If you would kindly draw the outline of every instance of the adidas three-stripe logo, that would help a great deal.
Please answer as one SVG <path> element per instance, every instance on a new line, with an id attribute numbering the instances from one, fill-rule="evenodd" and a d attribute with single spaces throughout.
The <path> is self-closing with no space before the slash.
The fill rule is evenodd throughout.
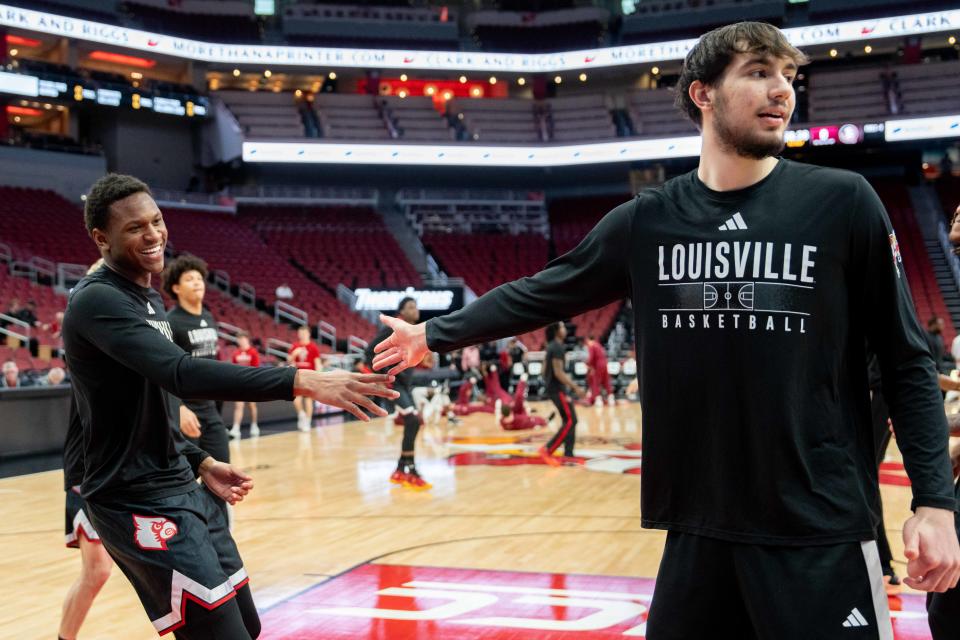
<path id="1" fill-rule="evenodd" d="M 724 224 L 719 226 L 719 231 L 736 230 L 746 230 L 748 228 L 740 212 L 737 212 L 728 220 Z"/>
<path id="2" fill-rule="evenodd" d="M 870 626 L 868 622 L 856 607 L 854 608 L 842 625 L 845 628 L 863 627 Z"/>

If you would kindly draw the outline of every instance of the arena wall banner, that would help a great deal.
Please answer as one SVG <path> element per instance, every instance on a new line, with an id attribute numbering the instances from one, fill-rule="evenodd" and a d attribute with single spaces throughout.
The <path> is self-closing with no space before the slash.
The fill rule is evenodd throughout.
<path id="1" fill-rule="evenodd" d="M 26 30 L 157 54 L 214 63 L 312 67 L 363 68 L 524 73 L 574 71 L 676 60 L 682 59 L 697 40 L 688 39 L 597 49 L 538 54 L 516 54 L 485 52 L 428 51 L 305 47 L 251 44 L 229 44 L 205 42 L 153 33 L 0 4 L 0 26 Z M 790 41 L 799 47 L 941 32 L 960 28 L 960 9 L 789 28 L 783 30 Z"/>

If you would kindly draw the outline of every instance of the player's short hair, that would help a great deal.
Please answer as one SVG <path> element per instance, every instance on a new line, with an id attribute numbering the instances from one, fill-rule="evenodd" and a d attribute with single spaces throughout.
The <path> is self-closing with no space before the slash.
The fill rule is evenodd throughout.
<path id="1" fill-rule="evenodd" d="M 556 338 L 561 322 L 556 322 L 551 324 L 546 327 L 546 337 L 548 342 L 552 341 Z"/>
<path id="2" fill-rule="evenodd" d="M 402 312 L 405 306 L 410 302 L 416 302 L 415 298 L 408 296 L 404 296 L 399 302 L 397 308 L 397 313 Z"/>
<path id="3" fill-rule="evenodd" d="M 109 173 L 96 181 L 91 187 L 87 195 L 84 210 L 84 218 L 86 227 L 89 235 L 95 229 L 105 230 L 109 222 L 110 207 L 114 203 L 137 193 L 145 193 L 152 196 L 149 186 L 138 178 L 128 175 L 113 173 Z"/>
<path id="4" fill-rule="evenodd" d="M 501 413 L 502 417 L 509 417 L 511 414 L 512 410 L 511 406 L 507 405 L 508 404 L 503 404 L 501 407 Z"/>
<path id="5" fill-rule="evenodd" d="M 309 325 L 305 324 L 298 326 L 297 329 L 298 332 L 303 331 L 310 333 L 311 330 Z"/>
<path id="6" fill-rule="evenodd" d="M 250 337 L 250 333 L 244 330 L 240 330 L 236 335 L 236 339 L 245 338 L 249 339 Z"/>
<path id="7" fill-rule="evenodd" d="M 675 90 L 675 106 L 700 128 L 702 124 L 702 112 L 689 96 L 689 88 L 693 82 L 698 80 L 704 84 L 715 86 L 722 81 L 724 73 L 734 56 L 739 53 L 752 53 L 792 59 L 797 66 L 807 64 L 810 60 L 804 53 L 792 45 L 778 28 L 766 23 L 747 21 L 736 23 L 715 29 L 701 36 L 685 58 Z"/>
<path id="8" fill-rule="evenodd" d="M 163 272 L 162 281 L 162 288 L 170 297 L 177 298 L 173 290 L 173 285 L 178 285 L 183 274 L 190 271 L 195 271 L 199 272 L 204 280 L 206 279 L 208 272 L 207 264 L 201 259 L 190 254 L 182 254 L 169 263 Z"/>

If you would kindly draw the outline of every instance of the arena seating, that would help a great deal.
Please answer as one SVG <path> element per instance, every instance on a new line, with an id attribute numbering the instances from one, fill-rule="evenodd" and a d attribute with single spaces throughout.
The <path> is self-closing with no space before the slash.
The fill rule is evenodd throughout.
<path id="1" fill-rule="evenodd" d="M 339 336 L 356 335 L 367 340 L 373 333 L 373 327 L 337 300 L 332 290 L 315 283 L 291 264 L 286 257 L 264 242 L 257 232 L 233 216 L 200 211 L 170 209 L 164 214 L 172 231 L 170 236 L 178 251 L 186 251 L 202 257 L 212 268 L 225 271 L 234 283 L 247 282 L 255 288 L 257 297 L 269 307 L 276 303 L 276 287 L 286 283 L 295 294 L 290 303 L 308 313 L 311 324 L 323 320 L 335 326 Z"/>
<path id="2" fill-rule="evenodd" d="M 262 91 L 255 92 L 241 91 L 219 91 L 216 95 L 220 97 L 237 119 L 247 138 L 303 138 L 305 134 L 303 123 L 290 93 L 277 93 Z"/>
<path id="3" fill-rule="evenodd" d="M 99 258 L 96 248 L 87 236 L 80 206 L 67 200 L 53 191 L 0 186 L 0 241 L 16 245 L 28 255 L 40 256 L 52 261 L 88 265 Z"/>
<path id="4" fill-rule="evenodd" d="M 650 89 L 631 92 L 628 96 L 628 110 L 631 120 L 634 135 L 640 137 L 658 137 L 698 135 L 698 131 L 693 123 L 680 115 L 674 105 L 674 92 L 669 89 Z"/>
<path id="5" fill-rule="evenodd" d="M 931 262 L 916 218 L 912 208 L 908 191 L 903 184 L 892 181 L 874 181 L 872 184 L 886 207 L 897 236 L 905 274 L 909 285 L 919 320 L 924 326 L 928 319 L 936 314 L 945 320 L 944 340 L 948 348 L 956 334 L 956 331 L 936 280 Z"/>
<path id="6" fill-rule="evenodd" d="M 448 121 L 436 111 L 432 98 L 421 96 L 401 98 L 397 96 L 387 96 L 378 98 L 379 103 L 386 114 L 391 120 L 401 139 L 413 141 L 425 141 L 444 142 L 452 140 L 454 136 L 454 130 L 450 128 Z"/>
<path id="7" fill-rule="evenodd" d="M 121 5 L 123 12 L 139 25 L 143 30 L 213 42 L 244 43 L 258 43 L 261 39 L 260 27 L 253 13 L 253 7 L 251 3 L 235 1 L 205 2 L 188 2 L 169 3 L 164 0 L 125 0 Z"/>
<path id="8" fill-rule="evenodd" d="M 547 100 L 549 111 L 549 119 L 552 124 L 552 140 L 558 142 L 571 142 L 587 140 L 601 141 L 618 137 L 604 94 L 589 94 L 576 96 L 552 98 Z"/>
<path id="9" fill-rule="evenodd" d="M 889 104 L 881 75 L 882 69 L 876 65 L 868 67 L 811 73 L 809 80 L 809 121 L 821 123 L 843 122 L 852 120 L 889 117 Z"/>
<path id="10" fill-rule="evenodd" d="M 900 65 L 894 68 L 892 74 L 900 104 L 900 113 L 904 115 L 939 114 L 954 114 L 960 111 L 960 85 L 955 81 L 960 75 L 960 62 L 950 61 L 907 65 Z"/>
<path id="11" fill-rule="evenodd" d="M 320 93 L 315 96 L 314 107 L 321 126 L 323 138 L 358 140 L 388 140 L 392 138 L 374 96 L 362 94 L 346 94 Z"/>
<path id="12" fill-rule="evenodd" d="M 241 209 L 241 219 L 257 231 L 267 244 L 281 254 L 293 260 L 330 288 L 343 284 L 354 290 L 357 286 L 381 287 L 403 287 L 420 284 L 420 277 L 378 214 L 368 207 L 278 207 L 245 205 Z"/>
<path id="13" fill-rule="evenodd" d="M 451 120 L 459 120 L 467 132 L 468 138 L 483 143 L 495 142 L 516 143 L 541 143 L 546 137 L 546 127 L 542 115 L 536 112 L 537 105 L 533 101 L 524 99 L 470 99 L 454 98 L 447 102 L 447 113 Z"/>

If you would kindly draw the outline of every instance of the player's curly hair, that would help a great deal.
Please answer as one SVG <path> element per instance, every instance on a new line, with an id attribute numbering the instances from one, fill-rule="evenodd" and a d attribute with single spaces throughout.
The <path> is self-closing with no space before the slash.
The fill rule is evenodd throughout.
<path id="1" fill-rule="evenodd" d="M 163 273 L 162 280 L 162 287 L 165 292 L 173 298 L 177 297 L 173 290 L 173 285 L 178 285 L 183 274 L 190 271 L 195 271 L 199 272 L 205 281 L 208 273 L 207 264 L 201 259 L 190 254 L 184 253 L 168 263 Z"/>
<path id="2" fill-rule="evenodd" d="M 689 96 L 689 88 L 693 82 L 698 80 L 704 84 L 715 86 L 720 83 L 733 57 L 739 53 L 754 53 L 789 58 L 799 67 L 809 62 L 808 57 L 790 43 L 779 29 L 768 23 L 745 21 L 718 28 L 703 35 L 688 53 L 682 66 L 679 79 L 675 88 L 675 106 L 699 128 L 702 126 L 702 112 Z"/>
<path id="3" fill-rule="evenodd" d="M 110 206 L 116 202 L 137 193 L 152 194 L 148 185 L 137 178 L 129 175 L 109 173 L 96 181 L 91 187 L 86 197 L 84 209 L 84 217 L 85 225 L 89 235 L 95 229 L 105 230 L 109 222 Z"/>

